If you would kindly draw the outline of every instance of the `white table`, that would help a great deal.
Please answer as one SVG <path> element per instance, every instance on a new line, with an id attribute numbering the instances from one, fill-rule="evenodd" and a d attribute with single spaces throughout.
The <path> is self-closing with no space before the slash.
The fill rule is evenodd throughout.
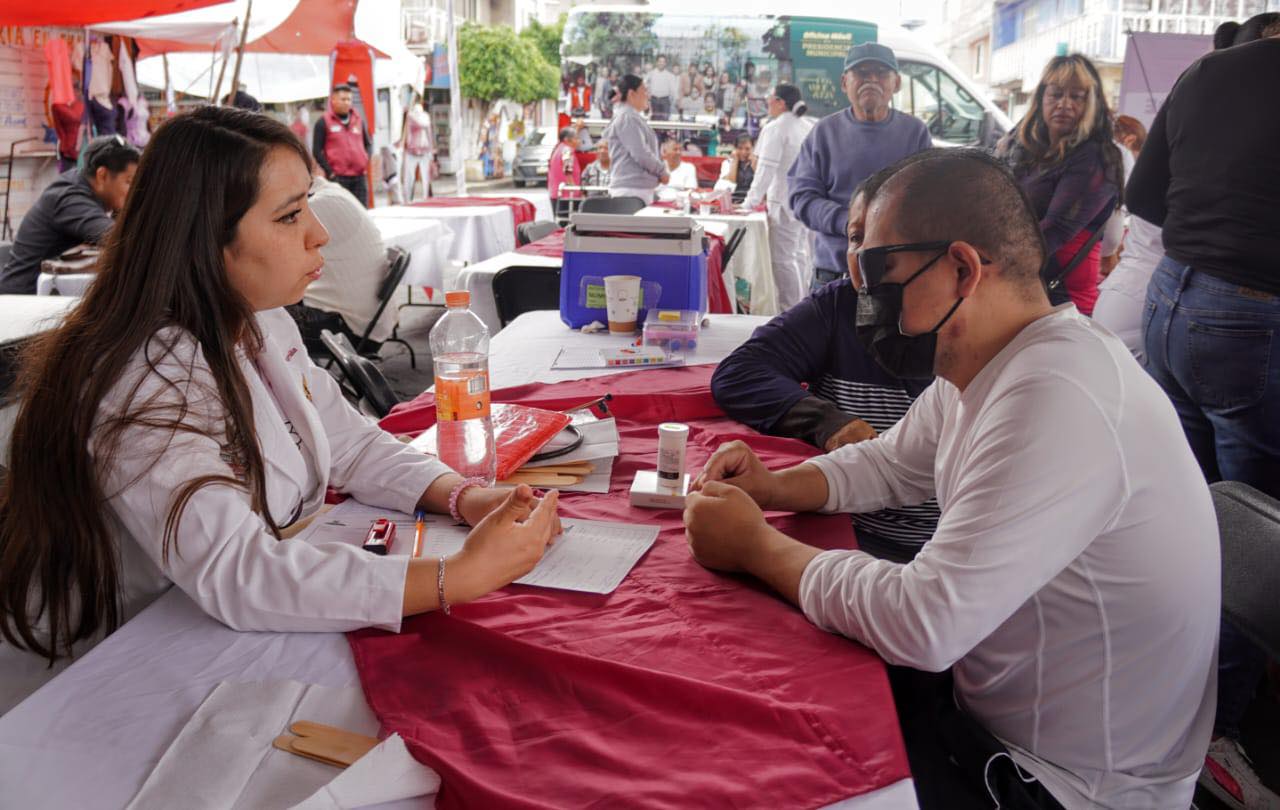
<path id="1" fill-rule="evenodd" d="M 763 212 L 752 212 L 748 214 L 690 214 L 709 232 L 721 236 L 727 242 L 736 230 L 745 230 L 744 236 L 724 272 L 726 287 L 734 301 L 736 308 L 741 309 L 740 301 L 748 296 L 741 294 L 749 290 L 749 313 L 757 315 L 776 315 L 779 311 L 771 258 L 767 217 Z M 652 206 L 637 212 L 641 216 L 691 216 L 674 209 Z M 746 285 L 746 290 L 739 290 L 739 281 Z"/>
<path id="2" fill-rule="evenodd" d="M 526 200 L 535 206 L 535 221 L 551 221 L 555 220 L 554 212 L 548 191 L 544 189 L 539 191 L 527 191 L 513 190 L 494 192 L 484 192 L 474 195 L 481 197 L 514 197 Z"/>
<path id="3" fill-rule="evenodd" d="M 334 633 L 252 633 L 232 631 L 206 615 L 179 589 L 173 588 L 0 720 L 0 783 L 5 807 L 121 807 L 130 800 L 189 717 L 217 683 L 224 680 L 241 682 L 291 679 L 324 686 L 355 686 L 359 681 L 345 636 Z M 559 347 L 589 338 L 603 345 L 626 341 L 608 336 L 582 336 L 561 324 L 555 311 L 525 313 L 493 340 L 491 372 L 495 388 L 535 381 L 552 382 L 607 373 L 587 371 L 558 372 L 550 369 Z M 714 314 L 699 347 L 698 360 L 716 362 L 747 337 L 764 318 Z M 832 805 L 846 810 L 898 810 L 917 806 L 909 778 L 877 791 Z M 406 808 L 424 806 L 417 800 L 393 805 Z M 572 774 L 565 774 L 566 796 L 571 791 Z"/>
<path id="4" fill-rule="evenodd" d="M 449 255 L 454 239 L 453 231 L 443 221 L 432 218 L 389 216 L 376 216 L 379 209 L 372 209 L 371 216 L 381 235 L 384 245 L 401 247 L 411 258 L 402 283 L 408 285 L 441 287 L 446 266 L 450 259 Z"/>
<path id="5" fill-rule="evenodd" d="M 17 347 L 26 339 L 57 326 L 65 316 L 80 300 L 76 297 L 16 295 L 0 295 L 0 351 Z M 0 458 L 8 458 L 8 447 L 17 413 L 17 404 L 6 404 L 0 411 Z"/>
<path id="6" fill-rule="evenodd" d="M 448 259 L 472 264 L 515 249 L 514 219 L 511 209 L 505 205 L 486 206 L 437 207 L 431 206 L 390 206 L 372 209 L 370 213 L 376 222 L 389 219 L 419 219 L 440 221 L 450 229 L 453 238 L 446 255 Z"/>

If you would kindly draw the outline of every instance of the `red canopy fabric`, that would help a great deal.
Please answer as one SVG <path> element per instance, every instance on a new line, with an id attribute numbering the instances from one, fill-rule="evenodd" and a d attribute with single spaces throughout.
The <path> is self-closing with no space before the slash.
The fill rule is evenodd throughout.
<path id="1" fill-rule="evenodd" d="M 358 0 L 300 0 L 290 15 L 272 31 L 246 44 L 245 52 L 254 52 L 329 56 L 339 42 L 354 40 L 354 15 Z M 148 43 L 147 52 L 152 53 L 187 51 L 209 51 L 213 43 L 188 43 L 154 40 Z M 189 5 L 196 7 L 226 0 L 207 0 Z M 387 54 L 369 46 L 378 58 L 386 58 Z"/>
<path id="2" fill-rule="evenodd" d="M 708 392 L 712 366 L 668 370 L 650 370 L 553 385 L 531 385 L 494 392 L 494 399 L 562 410 L 610 391 L 622 441 L 608 496 L 563 493 L 560 511 L 568 517 L 660 525 L 660 538 L 612 595 L 596 595 L 514 586 L 444 615 L 433 613 L 406 620 L 399 635 L 368 629 L 348 635 L 367 700 L 388 733 L 400 732 L 413 755 L 443 776 L 436 806 L 442 810 L 473 807 L 817 807 L 892 784 L 910 774 L 882 661 L 865 647 L 817 629 L 797 610 L 754 582 L 705 570 L 689 557 L 679 511 L 631 508 L 627 493 L 634 472 L 654 466 L 657 422 L 677 419 L 690 425 L 688 469 L 697 469 L 720 442 L 741 437 L 773 468 L 798 463 L 815 451 L 799 441 L 762 436 L 722 416 Z M 853 547 L 851 524 L 846 516 L 768 514 L 772 525 L 823 547 Z M 399 408 L 381 424 L 392 431 L 423 429 L 435 418 L 429 394 Z"/>
<path id="3" fill-rule="evenodd" d="M 328 55 L 338 42 L 354 39 L 354 16 L 358 0 L 301 0 L 290 16 L 274 30 L 246 45 L 246 51 L 271 53 Z M 388 56 L 375 48 L 375 54 L 382 58 Z"/>
<path id="4" fill-rule="evenodd" d="M 6 26 L 42 26 L 81 27 L 97 23 L 136 19 L 182 12 L 217 4 L 226 0 L 110 0 L 93 3 L 82 0 L 12 0 L 3 3 L 0 18 Z"/>

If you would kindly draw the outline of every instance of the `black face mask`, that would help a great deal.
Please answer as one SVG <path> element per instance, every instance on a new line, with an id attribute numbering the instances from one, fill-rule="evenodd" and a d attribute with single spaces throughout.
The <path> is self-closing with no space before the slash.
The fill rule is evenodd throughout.
<path id="1" fill-rule="evenodd" d="M 959 298 L 942 319 L 930 331 L 917 335 L 903 335 L 900 325 L 904 288 L 929 269 L 946 254 L 951 242 L 930 242 L 865 249 L 857 254 L 864 287 L 858 291 L 855 326 L 855 333 L 859 342 L 886 371 L 901 379 L 927 380 L 933 377 L 938 332 L 952 316 L 964 299 Z M 874 283 L 884 273 L 883 258 L 887 253 L 936 249 L 942 251 L 902 283 Z"/>

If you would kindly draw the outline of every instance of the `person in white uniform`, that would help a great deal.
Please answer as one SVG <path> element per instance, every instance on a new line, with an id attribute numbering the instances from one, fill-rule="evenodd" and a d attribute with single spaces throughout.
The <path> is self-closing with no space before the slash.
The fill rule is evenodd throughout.
<path id="1" fill-rule="evenodd" d="M 936 673 L 952 668 L 954 684 L 927 727 L 964 773 L 950 806 L 965 806 L 959 791 L 1005 807 L 1188 807 L 1207 748 L 1215 709 L 1220 572 L 1218 531 L 1210 494 L 1167 397 L 1116 338 L 1068 305 L 1051 307 L 1037 273 L 1046 254 L 1036 219 L 1010 173 L 984 153 L 946 149 L 902 167 L 871 197 L 863 248 L 850 257 L 859 290 L 857 337 L 888 370 L 906 376 L 930 367 L 939 377 L 913 404 L 902 420 L 875 439 L 848 445 L 785 471 L 771 472 L 740 442 L 720 447 L 709 460 L 686 504 L 685 521 L 692 554 L 708 568 L 753 573 L 798 605 L 815 625 L 866 644 L 890 663 Z M 911 562 L 902 565 L 855 550 L 820 550 L 768 528 L 760 510 L 854 512 L 919 503 L 935 495 L 942 511 L 935 533 Z M 957 206 L 960 199 L 982 200 L 981 206 Z"/>
<path id="2" fill-rule="evenodd" d="M 205 107 L 166 121 L 149 144 L 93 286 L 63 324 L 38 340 L 20 372 L 20 401 L 0 504 L 0 714 L 175 584 L 209 615 L 238 630 L 335 632 L 373 626 L 397 632 L 402 617 L 472 600 L 514 580 L 532 568 L 559 527 L 554 494 L 539 501 L 527 487 L 505 496 L 404 445 L 352 408 L 329 373 L 313 365 L 286 310 L 323 271 L 321 250 L 329 237 L 308 206 L 312 160 L 290 129 L 270 117 L 226 107 Z M 281 539 L 286 528 L 319 510 L 330 487 L 371 505 L 409 513 L 419 509 L 449 513 L 474 526 L 462 551 L 446 559 L 409 558 L 401 547 L 382 557 L 348 544 Z"/>
<path id="3" fill-rule="evenodd" d="M 763 201 L 766 205 L 769 228 L 769 244 L 774 281 L 778 296 L 779 311 L 785 311 L 801 301 L 807 291 L 809 270 L 811 264 L 808 229 L 792 214 L 788 201 L 787 175 L 813 125 L 812 121 L 805 118 L 807 107 L 798 88 L 791 84 L 779 83 L 767 101 L 770 120 L 761 131 L 755 150 L 758 157 L 755 175 L 743 205 L 748 211 L 757 208 Z"/>

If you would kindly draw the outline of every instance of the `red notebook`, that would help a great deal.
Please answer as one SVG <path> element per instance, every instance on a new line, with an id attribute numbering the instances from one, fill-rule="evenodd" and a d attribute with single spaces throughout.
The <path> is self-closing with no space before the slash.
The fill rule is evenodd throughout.
<path id="1" fill-rule="evenodd" d="M 496 403 L 491 406 L 490 416 L 492 420 L 498 460 L 496 476 L 499 481 L 504 480 L 522 466 L 570 422 L 572 417 L 563 413 L 520 405 Z M 424 452 L 438 455 L 437 427 L 433 426 L 412 442 L 411 446 Z"/>

